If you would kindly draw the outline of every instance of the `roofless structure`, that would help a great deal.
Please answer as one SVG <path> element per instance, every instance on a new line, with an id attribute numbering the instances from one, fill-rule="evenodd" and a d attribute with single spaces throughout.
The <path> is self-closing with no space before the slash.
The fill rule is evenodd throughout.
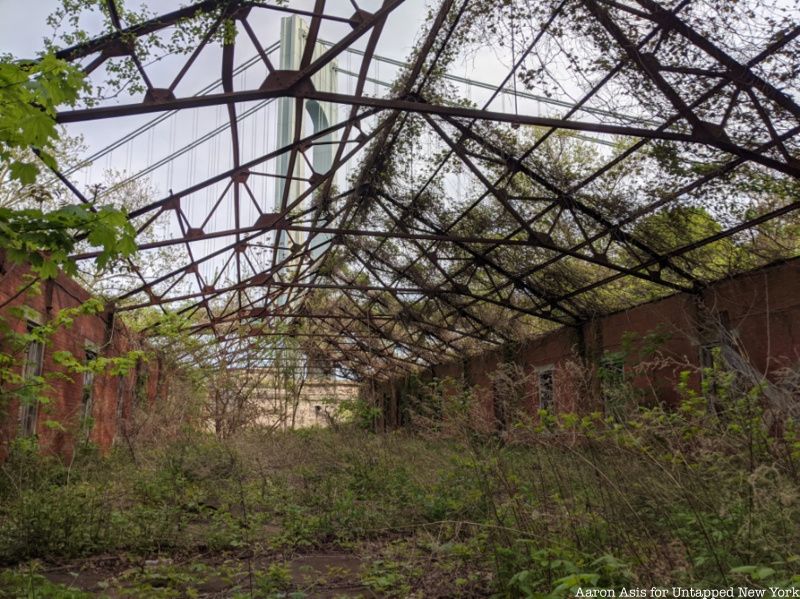
<path id="1" fill-rule="evenodd" d="M 152 306 L 180 311 L 194 332 L 236 350 L 253 337 L 296 337 L 308 355 L 336 365 L 351 378 L 389 378 L 562 326 L 575 327 L 592 317 L 679 291 L 698 293 L 713 280 L 796 254 L 796 243 L 782 233 L 798 207 L 800 109 L 797 81 L 800 26 L 791 13 L 758 1 L 550 0 L 499 5 L 491 0 L 443 0 L 435 4 L 423 32 L 410 31 L 399 15 L 405 0 L 290 3 L 235 0 L 207 0 L 137 23 L 124 23 L 113 0 L 106 0 L 112 31 L 58 53 L 99 79 L 115 61 L 132 65 L 131 95 L 58 114 L 63 125 L 102 120 L 121 130 L 129 117 L 169 118 L 190 113 L 202 122 L 213 109 L 228 115 L 220 167 L 200 162 L 192 180 L 129 214 L 142 236 L 156 230 L 129 266 L 141 283 L 116 297 L 117 312 Z M 147 46 L 190 23 L 194 32 L 184 54 L 146 62 Z M 151 268 L 151 254 L 172 247 L 180 258 L 163 271 Z M 414 49 L 406 62 L 381 58 L 387 40 Z M 278 100 L 278 115 L 254 121 L 244 118 Z M 88 194 L 67 172 L 59 176 L 83 202 Z M 220 79 L 197 92 L 199 75 Z M 91 260 L 95 255 L 89 247 L 78 259 Z"/>

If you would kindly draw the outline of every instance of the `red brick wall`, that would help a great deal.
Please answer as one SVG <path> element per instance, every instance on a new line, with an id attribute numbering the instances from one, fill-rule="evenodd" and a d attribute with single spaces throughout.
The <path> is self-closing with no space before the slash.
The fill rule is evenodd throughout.
<path id="1" fill-rule="evenodd" d="M 535 374 L 539 368 L 554 366 L 554 402 L 557 412 L 585 412 L 602 408 L 597 377 L 593 373 L 605 353 L 625 351 L 625 367 L 645 403 L 661 402 L 674 406 L 679 397 L 676 387 L 680 372 L 700 366 L 700 350 L 708 335 L 700 324 L 703 310 L 726 322 L 728 330 L 736 336 L 743 352 L 754 367 L 768 376 L 783 367 L 795 366 L 800 363 L 800 258 L 718 282 L 698 296 L 678 294 L 593 320 L 575 328 L 563 328 L 524 343 L 514 354 L 513 361 L 531 378 L 526 398 L 534 412 L 540 403 Z M 421 379 L 452 378 L 472 387 L 487 425 L 492 422 L 493 406 L 492 374 L 503 359 L 501 349 L 466 358 L 463 362 L 438 365 L 422 373 Z M 386 383 L 371 383 L 379 394 L 393 388 L 395 397 L 405 386 L 402 380 Z M 654 354 L 642 354 L 648 339 L 657 339 Z M 689 383 L 699 388 L 699 376 L 695 370 Z M 578 363 L 583 373 L 575 375 Z"/>
<path id="2" fill-rule="evenodd" d="M 77 317 L 71 327 L 59 329 L 45 347 L 43 373 L 48 378 L 47 403 L 39 407 L 36 430 L 40 446 L 43 451 L 67 456 L 71 454 L 79 427 L 79 417 L 83 393 L 83 374 L 70 374 L 52 360 L 56 351 L 70 351 L 78 360 L 83 360 L 87 348 L 95 348 L 101 356 L 112 357 L 140 347 L 140 343 L 111 313 L 106 313 Z M 25 282 L 25 270 L 18 266 L 6 265 L 0 276 L 0 314 L 17 332 L 24 332 L 27 324 L 10 313 L 11 307 L 26 305 L 34 310 L 42 323 L 54 317 L 60 309 L 77 307 L 89 299 L 91 295 L 71 279 L 63 275 L 39 284 L 40 293 L 24 293 L 14 297 Z M 93 386 L 92 411 L 93 425 L 88 436 L 104 453 L 111 447 L 118 429 L 118 402 L 122 402 L 123 417 L 128 415 L 134 398 L 135 371 L 123 376 L 96 375 Z M 8 405 L 0 407 L 0 460 L 7 453 L 8 445 L 17 436 L 20 412 L 18 402 L 13 401 Z M 64 430 L 46 425 L 47 421 L 57 421 Z"/>

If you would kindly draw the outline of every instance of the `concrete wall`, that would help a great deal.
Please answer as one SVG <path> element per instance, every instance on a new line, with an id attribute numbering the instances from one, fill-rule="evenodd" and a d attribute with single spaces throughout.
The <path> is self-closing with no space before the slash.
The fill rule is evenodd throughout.
<path id="1" fill-rule="evenodd" d="M 57 351 L 70 351 L 79 361 L 85 358 L 87 348 L 96 350 L 99 356 L 118 356 L 140 346 L 139 342 L 110 312 L 77 317 L 71 326 L 58 329 L 44 349 L 43 372 L 49 387 L 45 394 L 48 402 L 39 406 L 35 429 L 42 451 L 69 456 L 77 438 L 83 437 L 80 426 L 84 379 L 82 374 L 70 374 L 52 359 Z M 48 322 L 62 309 L 76 307 L 90 299 L 90 294 L 71 279 L 63 275 L 39 283 L 39 293 L 17 293 L 26 283 L 25 270 L 18 266 L 4 264 L 0 273 L 0 315 L 16 332 L 25 332 L 27 323 L 13 314 L 13 308 L 25 305 L 33 310 L 34 318 L 41 324 Z M 124 419 L 129 415 L 136 393 L 137 372 L 133 371 L 125 376 L 96 376 L 92 387 L 91 418 L 93 423 L 87 437 L 104 451 L 110 448 Z M 20 413 L 19 401 L 14 400 L 0 403 L 0 460 L 6 455 L 9 444 L 19 433 Z M 157 372 L 148 372 L 148 384 L 140 393 L 148 401 L 152 400 L 153 390 L 149 388 L 157 377 Z M 151 364 L 143 364 L 139 369 L 155 370 Z M 9 352 L 9 347 L 2 347 L 2 352 Z M 19 362 L 24 361 L 24 354 L 18 357 Z"/>
<path id="2" fill-rule="evenodd" d="M 698 295 L 678 294 L 589 321 L 579 327 L 559 329 L 544 336 L 526 341 L 512 351 L 506 348 L 468 357 L 459 362 L 438 365 L 421 373 L 420 380 L 451 379 L 470 389 L 479 400 L 477 408 L 488 429 L 495 424 L 497 406 L 493 378 L 500 363 L 515 363 L 525 382 L 524 403 L 534 413 L 539 407 L 538 371 L 553 366 L 553 406 L 557 412 L 587 412 L 604 408 L 597 369 L 604 357 L 617 352 L 624 355 L 624 369 L 643 403 L 675 405 L 679 398 L 676 386 L 680 372 L 690 370 L 689 384 L 696 388 L 700 385 L 701 348 L 718 338 L 718 330 L 708 324 L 719 321 L 737 341 L 738 350 L 756 370 L 769 376 L 783 368 L 800 365 L 800 259 L 794 259 L 719 282 Z M 407 378 L 387 382 L 367 381 L 361 392 L 384 409 L 380 427 L 389 428 L 400 425 L 404 395 L 415 390 L 415 383 Z"/>

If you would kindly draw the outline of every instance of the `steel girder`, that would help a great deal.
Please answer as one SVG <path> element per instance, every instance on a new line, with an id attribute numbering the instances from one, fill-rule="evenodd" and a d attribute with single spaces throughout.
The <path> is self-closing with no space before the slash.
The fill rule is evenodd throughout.
<path id="1" fill-rule="evenodd" d="M 576 326 L 598 312 L 598 292 L 622 281 L 639 281 L 643 295 L 699 290 L 709 281 L 687 265 L 686 255 L 792 213 L 800 206 L 793 200 L 684 243 L 665 248 L 636 229 L 649 216 L 686 201 L 743 169 L 791 182 L 800 178 L 797 145 L 800 105 L 762 66 L 797 42 L 800 24 L 776 33 L 754 56 L 742 61 L 681 15 L 692 8 L 689 0 L 665 6 L 652 0 L 555 2 L 488 100 L 479 108 L 445 100 L 435 84 L 438 64 L 458 43 L 458 30 L 470 16 L 470 0 L 443 0 L 406 71 L 386 97 L 365 94 L 370 65 L 391 15 L 405 0 L 385 0 L 373 13 L 358 7 L 345 18 L 317 0 L 312 11 L 243 0 L 206 0 L 142 23 L 123 25 L 113 0 L 107 2 L 113 32 L 59 52 L 61 58 L 85 62 L 86 73 L 98 73 L 106 62 L 122 57 L 132 60 L 146 90 L 142 100 L 59 112 L 60 124 L 223 106 L 229 117 L 231 167 L 130 213 L 141 234 L 162 218 L 174 219 L 173 235 L 140 244 L 142 253 L 173 247 L 182 247 L 186 261 L 165 272 L 151 273 L 134 260 L 129 266 L 142 283 L 117 297 L 117 310 L 170 305 L 193 320 L 190 329 L 223 342 L 231 336 L 271 335 L 280 322 L 360 376 L 390 376 L 514 338 L 514 328 L 537 332 L 557 326 Z M 525 66 L 556 20 L 593 18 L 596 39 L 615 49 L 611 66 L 562 117 L 496 110 L 496 98 Z M 714 158 L 712 164 L 658 197 L 633 196 L 634 206 L 600 207 L 592 189 L 653 148 L 655 143 Z M 235 41 L 221 43 L 221 92 L 197 96 L 179 95 L 180 83 L 227 20 L 257 49 L 268 75 L 259 86 L 244 89 L 235 82 Z M 292 97 L 297 105 L 293 142 L 243 162 L 237 109 L 242 103 Z M 337 136 L 330 170 L 307 177 L 304 193 L 290 202 L 287 184 L 277 211 L 264 211 L 247 180 L 281 156 L 288 156 L 288 171 L 271 175 L 291 181 L 294 165 L 332 134 Z M 630 140 L 615 156 L 572 181 L 559 180 L 541 157 L 563 132 L 577 131 Z M 138 56 L 137 41 L 198 17 L 208 24 L 167 88 L 156 87 Z M 299 70 L 277 70 L 264 49 L 270 44 L 250 22 L 255 10 L 300 15 L 309 20 L 309 32 Z M 661 117 L 610 122 L 580 111 L 622 77 L 639 78 L 647 92 L 663 101 Z M 418 181 L 391 180 L 392 164 L 412 130 L 435 139 L 441 152 L 428 156 L 431 166 Z M 364 39 L 356 81 L 351 92 L 337 93 L 315 90 L 311 77 Z M 346 117 L 313 135 L 303 135 L 301 105 L 312 100 L 346 107 Z M 441 187 L 447 170 L 456 165 L 478 192 L 467 202 L 450 201 Z M 186 212 L 196 194 L 216 188 L 222 193 L 198 226 Z M 660 48 L 678 39 L 704 57 L 695 64 L 683 63 Z M 326 22 L 350 27 L 317 57 L 313 49 Z M 280 248 L 281 231 L 307 234 L 302 243 Z M 340 170 L 359 164 L 345 191 L 336 190 Z M 495 231 L 470 230 L 487 213 L 497 215 Z M 444 214 L 429 211 L 430 196 L 444 193 Z M 230 209 L 234 225 L 215 227 L 219 211 Z M 512 139 L 519 126 L 537 128 L 527 140 Z M 254 203 L 258 216 L 247 221 L 241 207 Z M 716 122 L 709 115 L 714 103 L 727 106 Z M 88 248 L 75 259 L 90 260 L 98 254 Z M 201 273 L 209 264 L 218 265 L 216 277 Z M 760 127 L 744 136 L 740 129 L 754 122 Z M 256 247 L 267 251 L 266 263 L 252 253 Z M 73 192 L 86 201 L 74 184 L 59 174 Z M 204 243 L 216 243 L 213 250 L 197 254 Z M 311 258 L 320 248 L 326 250 L 322 261 Z M 746 110 L 737 108 L 741 98 L 748 99 Z"/>

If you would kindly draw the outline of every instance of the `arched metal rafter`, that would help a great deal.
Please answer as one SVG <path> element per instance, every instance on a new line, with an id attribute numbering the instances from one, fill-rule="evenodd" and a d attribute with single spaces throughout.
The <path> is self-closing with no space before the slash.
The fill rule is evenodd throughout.
<path id="1" fill-rule="evenodd" d="M 150 279 L 133 263 L 131 267 L 144 284 L 119 297 L 119 310 L 177 303 L 184 314 L 206 314 L 193 330 L 210 331 L 221 341 L 242 325 L 255 336 L 281 320 L 312 323 L 304 335 L 318 329 L 324 344 L 364 376 L 375 370 L 366 355 L 404 371 L 481 345 L 483 335 L 504 339 L 481 314 L 484 307 L 562 325 L 577 325 L 587 316 L 575 300 L 625 276 L 671 290 L 697 290 L 705 284 L 677 261 L 690 252 L 796 210 L 797 204 L 784 205 L 701 239 L 663 251 L 632 235 L 628 225 L 746 164 L 793 179 L 800 179 L 800 164 L 795 156 L 798 130 L 800 106 L 756 67 L 800 36 L 800 26 L 784 31 L 748 62 L 739 61 L 680 17 L 690 0 L 666 7 L 651 0 L 636 0 L 637 6 L 606 0 L 579 0 L 620 51 L 620 60 L 561 118 L 491 111 L 490 105 L 568 3 L 559 2 L 482 109 L 425 101 L 433 65 L 447 49 L 469 2 L 443 1 L 405 77 L 388 97 L 374 97 L 364 94 L 371 61 L 389 16 L 404 0 L 387 0 L 373 14 L 359 9 L 348 19 L 327 13 L 325 0 L 317 0 L 312 10 L 241 1 L 207 0 L 125 29 L 112 0 L 106 1 L 113 32 L 58 54 L 72 61 L 93 57 L 84 69 L 90 74 L 113 57 L 130 57 L 146 89 L 142 102 L 65 111 L 57 116 L 61 123 L 220 105 L 228 110 L 232 169 L 131 213 L 144 231 L 162 214 L 174 214 L 181 237 L 144 244 L 145 251 L 173 245 L 183 246 L 190 263 Z M 730 159 L 657 200 L 643 204 L 621 219 L 610 217 L 584 201 L 582 191 L 654 141 L 711 149 Z M 555 131 L 587 131 L 639 139 L 569 189 L 553 183 L 530 160 Z M 222 44 L 221 93 L 177 98 L 176 88 L 227 17 L 233 19 L 257 50 L 269 74 L 259 89 L 235 89 L 234 43 Z M 636 69 L 675 111 L 659 124 L 573 120 L 572 116 L 615 77 Z M 290 202 L 286 184 L 278 213 L 262 212 L 246 179 L 251 169 L 287 153 L 289 175 L 295 163 L 333 131 L 340 133 L 330 171 L 313 174 L 300 198 Z M 295 99 L 294 139 L 288 146 L 246 163 L 240 161 L 238 103 L 280 97 Z M 134 40 L 199 15 L 220 10 L 167 87 L 155 88 L 138 56 Z M 381 180 L 385 163 L 412 119 L 425 124 L 446 151 L 424 181 L 403 201 Z M 310 20 L 308 39 L 298 71 L 277 71 L 249 19 L 253 10 L 269 10 L 304 16 Z M 457 161 L 484 191 L 447 224 L 414 209 L 449 160 Z M 220 198 L 232 196 L 234 226 L 226 230 L 204 230 L 214 211 L 197 231 L 181 208 L 192 194 L 221 182 L 228 182 Z M 364 35 L 367 39 L 353 94 L 316 91 L 310 78 Z M 349 257 L 367 282 L 333 273 L 320 274 L 320 262 L 311 260 L 317 235 L 332 235 L 336 239 L 376 239 L 374 244 L 332 246 Z M 718 68 L 665 63 L 650 45 L 655 36 L 680 36 Z M 315 135 L 302 137 L 302 107 L 307 100 L 350 106 L 348 116 Z M 337 208 L 330 214 L 304 207 L 312 197 L 331 198 L 336 173 L 372 144 L 352 189 L 328 201 Z M 514 225 L 496 236 L 460 234 L 460 227 L 489 201 Z M 575 261 L 596 270 L 597 277 L 567 290 L 550 288 L 541 275 Z M 728 133 L 733 103 L 744 97 L 761 124 L 764 137 L 746 140 Z M 504 145 L 491 134 L 492 128 L 506 124 L 543 126 L 545 130 L 527 149 Z M 537 213 L 523 213 L 516 207 L 508 187 L 516 176 L 545 191 Z M 351 30 L 315 59 L 313 49 L 323 22 L 349 23 Z M 304 308 L 309 292 L 337 292 L 347 299 L 341 308 L 322 313 Z M 231 284 L 201 277 L 199 265 L 221 258 L 236 271 Z M 280 260 L 279 231 L 304 232 L 305 239 L 288 258 Z M 270 244 L 270 263 L 260 271 L 246 248 L 262 241 Z M 707 79 L 710 84 L 693 97 L 681 89 L 673 76 Z M 707 104 L 728 94 L 728 107 L 719 123 L 702 115 Z M 216 239 L 234 240 L 203 257 L 194 255 L 195 243 Z M 358 224 L 368 203 L 388 227 L 382 230 Z M 512 269 L 501 252 L 508 248 L 539 260 Z M 410 257 L 404 264 L 386 255 L 385 245 L 390 239 L 400 243 Z M 566 243 L 551 236 L 556 223 L 576 233 L 578 242 Z M 243 222 L 241 201 L 253 202 L 259 212 L 258 222 Z M 351 341 L 362 355 L 347 355 L 332 334 Z M 172 293 L 191 276 L 198 288 L 192 293 Z M 419 278 L 420 268 L 432 274 L 436 283 Z M 486 293 L 476 291 L 477 279 L 492 288 Z M 432 306 L 440 321 L 422 313 Z M 76 258 L 91 259 L 96 253 L 86 252 Z M 287 264 L 300 265 L 286 276 Z"/>

